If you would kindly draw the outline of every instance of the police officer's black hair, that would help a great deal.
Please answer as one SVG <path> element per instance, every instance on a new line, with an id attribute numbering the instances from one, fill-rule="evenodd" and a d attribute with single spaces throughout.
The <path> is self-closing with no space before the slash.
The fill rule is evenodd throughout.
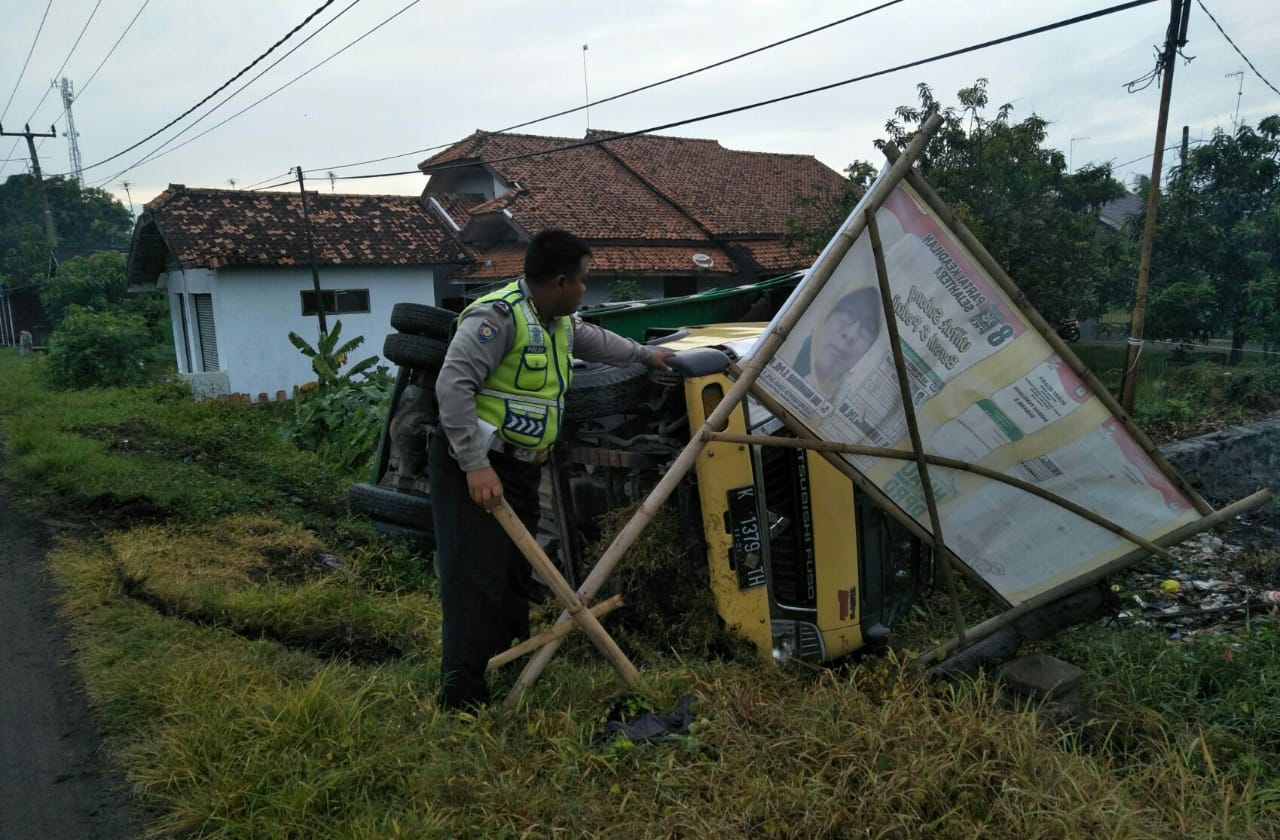
<path id="1" fill-rule="evenodd" d="M 541 231 L 533 237 L 528 247 L 524 261 L 524 270 L 526 278 L 532 284 L 541 285 L 561 274 L 571 276 L 577 272 L 582 257 L 592 254 L 590 247 L 578 237 L 562 229 L 550 228 Z"/>

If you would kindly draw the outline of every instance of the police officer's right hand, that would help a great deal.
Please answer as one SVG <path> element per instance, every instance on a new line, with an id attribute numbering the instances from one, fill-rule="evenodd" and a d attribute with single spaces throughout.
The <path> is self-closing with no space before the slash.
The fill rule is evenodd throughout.
<path id="1" fill-rule="evenodd" d="M 503 496 L 503 485 L 495 470 L 491 467 L 486 466 L 466 473 L 469 492 L 474 502 L 488 512 L 493 512 L 501 503 Z"/>

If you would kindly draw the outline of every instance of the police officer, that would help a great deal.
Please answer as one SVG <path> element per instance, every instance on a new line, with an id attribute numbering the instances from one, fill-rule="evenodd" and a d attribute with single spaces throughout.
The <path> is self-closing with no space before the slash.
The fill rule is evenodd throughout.
<path id="1" fill-rule="evenodd" d="M 531 567 L 491 513 L 505 497 L 530 532 L 537 533 L 541 468 L 561 430 L 564 399 L 574 358 L 617 365 L 640 362 L 665 370 L 670 351 L 643 345 L 576 318 L 584 291 L 591 251 L 578 237 L 560 229 L 547 229 L 532 238 L 524 260 L 525 277 L 475 301 L 460 316 L 436 385 L 441 423 L 431 437 L 428 468 L 436 544 L 435 564 L 443 603 L 441 704 L 455 708 L 487 704 L 490 695 L 484 676 L 489 658 L 529 634 L 528 611 Z"/>

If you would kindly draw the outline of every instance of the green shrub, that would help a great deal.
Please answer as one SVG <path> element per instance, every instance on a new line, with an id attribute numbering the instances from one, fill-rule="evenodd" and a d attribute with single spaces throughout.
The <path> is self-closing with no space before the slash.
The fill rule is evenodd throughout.
<path id="1" fill-rule="evenodd" d="M 314 452 L 325 462 L 347 469 L 357 470 L 367 466 L 375 453 L 394 386 L 394 380 L 386 367 L 380 367 L 358 380 L 343 380 L 305 392 L 300 389 L 295 391 L 295 418 L 287 433 L 289 440 L 302 449 Z"/>
<path id="2" fill-rule="evenodd" d="M 63 388 L 114 387 L 143 384 L 148 380 L 147 363 L 152 342 L 152 332 L 141 316 L 93 310 L 72 304 L 62 322 L 49 338 L 49 374 L 54 385 Z"/>

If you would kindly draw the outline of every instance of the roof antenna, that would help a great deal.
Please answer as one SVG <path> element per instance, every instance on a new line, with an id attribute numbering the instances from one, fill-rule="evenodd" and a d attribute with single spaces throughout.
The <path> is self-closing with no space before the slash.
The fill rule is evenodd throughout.
<path id="1" fill-rule="evenodd" d="M 584 95 L 586 114 L 586 126 L 588 133 L 590 130 L 589 105 L 590 101 L 588 88 L 587 65 L 587 58 L 588 44 L 584 43 L 582 46 L 583 56 Z"/>

